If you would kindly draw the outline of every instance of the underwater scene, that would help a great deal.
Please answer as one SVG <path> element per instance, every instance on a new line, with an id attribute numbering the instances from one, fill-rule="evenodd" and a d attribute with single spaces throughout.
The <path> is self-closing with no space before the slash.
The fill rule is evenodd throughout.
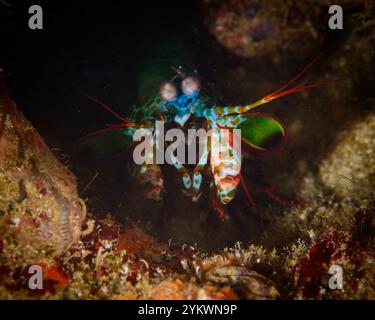
<path id="1" fill-rule="evenodd" d="M 284 0 L 113 1 L 32 1 L 0 0 L 0 299 L 115 300 L 375 300 L 375 0 Z"/>

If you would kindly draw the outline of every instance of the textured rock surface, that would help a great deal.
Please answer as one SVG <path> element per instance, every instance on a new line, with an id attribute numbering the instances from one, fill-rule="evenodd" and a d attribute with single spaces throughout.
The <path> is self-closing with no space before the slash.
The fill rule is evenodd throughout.
<path id="1" fill-rule="evenodd" d="M 278 292 L 270 281 L 263 276 L 254 271 L 247 270 L 249 268 L 238 266 L 237 267 L 231 266 L 226 267 L 222 267 L 214 268 L 208 271 L 206 277 L 209 280 L 215 283 L 230 285 L 237 285 L 246 299 L 274 299 L 280 296 Z"/>
<path id="2" fill-rule="evenodd" d="M 318 44 L 318 40 L 321 35 L 320 31 L 317 27 L 317 21 L 322 17 L 323 13 L 322 9 L 327 2 L 323 0 L 312 1 L 307 4 L 300 1 L 290 1 L 281 3 L 277 1 L 241 0 L 215 1 L 205 0 L 205 21 L 210 32 L 219 43 L 229 51 L 241 57 L 248 58 L 259 57 L 263 55 L 272 54 L 273 61 L 278 62 L 278 55 L 283 52 L 291 51 L 297 43 L 301 53 L 305 50 L 307 51 Z"/>
<path id="3" fill-rule="evenodd" d="M 82 200 L 77 196 L 76 178 L 70 171 L 57 160 L 37 132 L 19 111 L 5 88 L 5 84 L 1 80 L 0 85 L 0 229 L 4 243 L 15 245 L 20 245 L 30 252 L 30 248 L 52 254 L 60 254 L 78 240 L 80 233 L 80 227 L 85 214 L 85 206 Z"/>
<path id="4" fill-rule="evenodd" d="M 338 138 L 338 142 L 333 151 L 327 158 L 323 160 L 320 169 L 320 175 L 321 179 L 326 186 L 333 189 L 336 194 L 342 197 L 360 197 L 362 201 L 374 197 L 375 182 L 375 116 L 371 114 L 364 119 L 357 122 L 348 130 L 341 132 Z"/>

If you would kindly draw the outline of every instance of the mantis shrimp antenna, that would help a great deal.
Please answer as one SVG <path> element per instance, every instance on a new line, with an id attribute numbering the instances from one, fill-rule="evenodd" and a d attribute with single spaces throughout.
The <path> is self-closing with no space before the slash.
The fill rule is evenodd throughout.
<path id="1" fill-rule="evenodd" d="M 296 92 L 305 89 L 304 85 L 294 86 L 296 87 L 287 90 L 283 92 L 282 91 L 288 87 L 296 81 L 312 67 L 320 57 L 321 57 L 322 53 L 320 53 L 309 63 L 294 77 L 288 82 L 277 90 L 269 94 L 265 97 L 265 99 L 270 101 L 282 96 Z"/>
<path id="2" fill-rule="evenodd" d="M 78 141 L 81 142 L 85 140 L 90 137 L 98 135 L 114 130 L 122 130 L 126 128 L 131 127 L 136 125 L 135 123 L 129 120 L 122 117 L 102 102 L 99 100 L 85 93 L 81 92 L 82 96 L 83 95 L 105 109 L 117 118 L 123 122 L 119 124 L 111 124 L 107 125 L 107 128 L 104 128 L 91 133 L 83 137 Z"/>
<path id="3" fill-rule="evenodd" d="M 249 191 L 247 187 L 243 177 L 242 174 L 239 174 L 240 179 L 242 187 L 243 187 L 246 197 L 248 200 L 248 201 L 253 209 L 257 208 L 256 207 L 256 205 L 252 197 L 251 196 Z"/>
<path id="4" fill-rule="evenodd" d="M 309 70 L 316 62 L 320 58 L 323 53 L 320 53 L 309 63 L 295 76 L 289 81 L 278 89 L 255 102 L 251 104 L 244 106 L 239 107 L 239 110 L 232 110 L 235 112 L 244 113 L 264 104 L 268 103 L 278 98 L 291 94 L 304 90 L 320 86 L 325 84 L 334 82 L 340 80 L 323 80 L 311 83 L 304 83 L 293 87 L 289 89 L 286 89 L 290 86 Z"/>
<path id="5" fill-rule="evenodd" d="M 124 118 L 119 115 L 101 101 L 85 93 L 81 92 L 82 95 L 93 101 L 105 109 L 117 118 L 122 121 L 123 121 L 123 124 L 127 126 L 134 126 L 135 124 L 135 123 Z"/>

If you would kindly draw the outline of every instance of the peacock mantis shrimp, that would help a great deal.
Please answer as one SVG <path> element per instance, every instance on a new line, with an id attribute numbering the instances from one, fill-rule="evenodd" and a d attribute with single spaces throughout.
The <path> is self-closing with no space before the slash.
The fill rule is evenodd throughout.
<path id="1" fill-rule="evenodd" d="M 242 183 L 247 197 L 252 206 L 256 206 L 241 176 L 241 152 L 237 152 L 233 144 L 234 129 L 239 129 L 243 144 L 250 153 L 258 155 L 266 154 L 278 150 L 284 145 L 286 137 L 286 128 L 280 121 L 269 115 L 253 111 L 253 110 L 284 96 L 321 85 L 330 81 L 329 80 L 293 85 L 314 63 L 318 59 L 318 55 L 299 73 L 283 86 L 250 104 L 233 106 L 218 106 L 205 94 L 199 79 L 195 74 L 187 74 L 180 71 L 170 80 L 166 80 L 161 83 L 158 94 L 150 99 L 144 104 L 134 108 L 129 119 L 124 118 L 96 99 L 85 94 L 89 98 L 104 108 L 121 121 L 121 123 L 110 125 L 106 128 L 93 133 L 88 136 L 118 129 L 131 144 L 131 139 L 137 130 L 151 130 L 154 134 L 156 129 L 155 121 L 163 121 L 170 126 L 177 126 L 185 130 L 197 126 L 217 133 L 216 137 L 221 136 L 221 129 L 228 129 L 230 133 L 230 138 L 225 140 L 224 151 L 232 155 L 228 157 L 223 157 L 223 149 L 218 152 L 213 152 L 216 144 L 213 139 L 208 143 L 192 171 L 172 155 L 173 164 L 182 177 L 182 190 L 196 202 L 202 194 L 201 188 L 208 156 L 210 169 L 207 175 L 210 182 L 210 187 L 215 188 L 216 198 L 221 204 L 226 205 L 235 197 L 239 183 Z M 141 165 L 138 175 L 138 180 L 145 188 L 144 197 L 155 200 L 162 200 L 163 178 L 159 165 L 146 161 Z M 217 210 L 220 220 L 225 218 L 223 211 Z M 158 148 L 151 139 L 152 149 Z M 152 152 L 145 157 L 153 157 Z"/>

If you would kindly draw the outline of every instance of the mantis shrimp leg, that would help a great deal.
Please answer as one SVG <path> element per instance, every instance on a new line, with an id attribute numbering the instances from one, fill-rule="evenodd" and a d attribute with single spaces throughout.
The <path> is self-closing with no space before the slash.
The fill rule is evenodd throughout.
<path id="1" fill-rule="evenodd" d="M 232 139 L 223 139 L 222 135 L 226 133 L 218 129 L 214 129 L 215 133 L 211 135 L 211 158 L 210 156 L 212 174 L 214 178 L 214 182 L 217 188 L 217 194 L 221 203 L 226 204 L 230 202 L 234 197 L 236 193 L 237 187 L 240 181 L 241 161 L 241 154 L 233 146 Z M 230 136 L 234 134 L 232 130 L 228 130 Z"/>
<path id="2" fill-rule="evenodd" d="M 161 201 L 162 199 L 163 185 L 164 183 L 162 173 L 159 165 L 153 163 L 154 151 L 156 147 L 155 144 L 154 139 L 150 139 L 149 143 L 152 148 L 146 149 L 150 151 L 145 153 L 145 161 L 142 165 L 137 175 L 137 180 L 143 191 L 145 198 L 150 200 Z"/>
<path id="3" fill-rule="evenodd" d="M 202 172 L 207 162 L 209 150 L 208 144 L 206 144 L 203 151 L 201 156 L 195 168 L 194 169 L 192 175 L 189 171 L 177 158 L 173 153 L 169 154 L 172 163 L 180 174 L 182 175 L 183 184 L 187 194 L 189 194 L 192 198 L 193 202 L 197 202 L 201 195 L 201 187 L 203 178 L 202 176 Z"/>

